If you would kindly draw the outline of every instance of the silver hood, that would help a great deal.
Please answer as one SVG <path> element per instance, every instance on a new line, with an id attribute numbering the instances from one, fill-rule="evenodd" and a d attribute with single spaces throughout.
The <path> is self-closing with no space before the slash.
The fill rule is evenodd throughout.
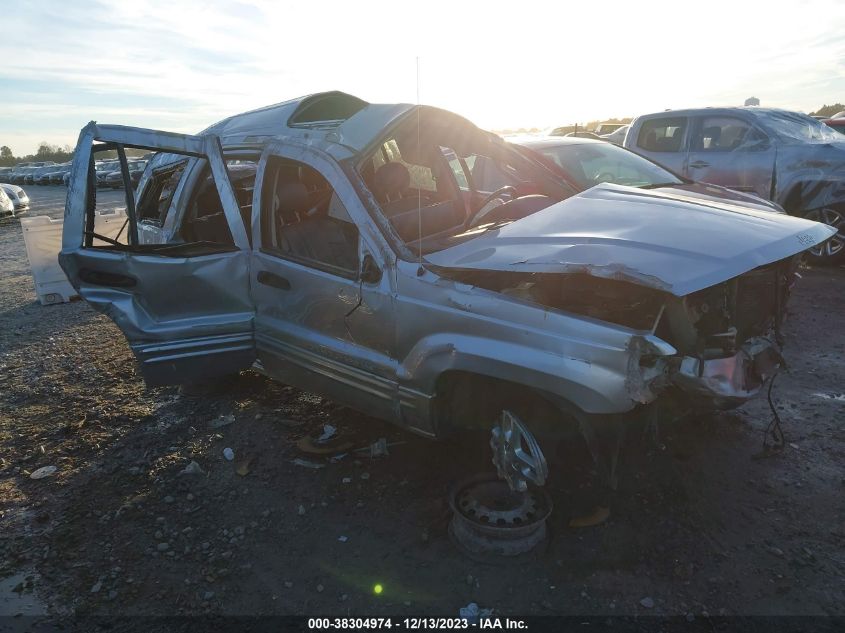
<path id="1" fill-rule="evenodd" d="M 731 203 L 686 196 L 677 190 L 671 193 L 645 190 L 610 184 L 601 184 L 508 225 L 428 256 L 426 261 L 438 267 L 545 273 L 580 273 L 632 282 L 682 296 L 725 281 L 755 268 L 797 254 L 835 235 L 836 229 L 820 223 Z"/>

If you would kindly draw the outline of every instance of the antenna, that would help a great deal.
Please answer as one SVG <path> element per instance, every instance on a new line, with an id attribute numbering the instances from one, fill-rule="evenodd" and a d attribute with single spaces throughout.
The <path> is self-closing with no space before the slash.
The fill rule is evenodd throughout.
<path id="1" fill-rule="evenodd" d="M 416 93 L 417 127 L 417 153 L 421 156 L 420 140 L 421 142 L 420 121 L 420 74 L 419 55 L 416 58 Z M 422 263 L 422 231 L 421 208 L 421 190 L 418 183 L 417 190 L 418 188 L 418 263 L 417 276 L 421 276 L 425 273 Z"/>

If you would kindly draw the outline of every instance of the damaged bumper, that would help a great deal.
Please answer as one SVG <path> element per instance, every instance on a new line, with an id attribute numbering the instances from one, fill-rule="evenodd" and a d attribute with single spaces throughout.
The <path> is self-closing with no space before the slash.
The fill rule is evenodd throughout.
<path id="1" fill-rule="evenodd" d="M 785 362 L 777 346 L 767 338 L 759 337 L 746 342 L 735 355 L 725 358 L 703 359 L 689 356 L 681 358 L 679 366 L 672 376 L 672 382 L 700 404 L 707 404 L 716 409 L 728 409 L 736 407 L 757 395 L 766 382 L 775 375 Z"/>

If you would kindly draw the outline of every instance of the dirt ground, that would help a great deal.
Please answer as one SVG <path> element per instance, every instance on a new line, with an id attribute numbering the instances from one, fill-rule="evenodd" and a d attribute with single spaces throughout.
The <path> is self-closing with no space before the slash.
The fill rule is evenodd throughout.
<path id="1" fill-rule="evenodd" d="M 781 455 L 756 460 L 771 415 L 764 397 L 734 412 L 660 428 L 658 439 L 635 435 L 624 450 L 610 519 L 599 526 L 577 530 L 567 527 L 568 520 L 588 508 L 591 465 L 584 446 L 573 441 L 549 488 L 555 504 L 547 547 L 530 559 L 508 563 L 470 560 L 449 540 L 447 492 L 460 476 L 489 468 L 489 448 L 429 442 L 314 396 L 246 371 L 226 392 L 199 398 L 180 395 L 177 388 L 147 389 L 136 374 L 129 349 L 118 328 L 80 301 L 48 307 L 37 304 L 19 223 L 8 218 L 0 223 L 0 602 L 0 614 L 74 614 L 171 615 L 175 614 L 454 615 L 472 601 L 499 614 L 676 615 L 699 619 L 719 615 L 845 615 L 845 268 L 805 270 L 793 297 L 786 332 L 789 371 L 778 378 L 773 394 L 789 445 Z M 392 443 L 389 456 L 373 459 L 359 452 L 317 470 L 297 465 L 297 440 L 330 422 L 361 447 L 384 436 Z M 34 215 L 62 216 L 64 188 L 30 187 Z M 28 477 L 36 468 L 56 466 L 53 476 L 38 480 Z M 193 460 L 204 474 L 179 474 Z M 235 462 L 224 459 L 224 448 L 234 449 Z"/>

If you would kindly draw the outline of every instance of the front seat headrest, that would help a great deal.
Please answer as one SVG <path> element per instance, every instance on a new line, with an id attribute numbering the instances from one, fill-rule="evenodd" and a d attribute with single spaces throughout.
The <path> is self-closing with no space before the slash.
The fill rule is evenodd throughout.
<path id="1" fill-rule="evenodd" d="M 410 174 L 407 168 L 403 164 L 396 162 L 393 162 L 383 165 L 376 171 L 374 181 L 377 195 L 382 198 L 391 196 L 404 192 L 410 185 Z"/>
<path id="2" fill-rule="evenodd" d="M 313 191 L 326 188 L 327 184 L 326 181 L 320 173 L 313 169 L 304 166 L 299 169 L 299 179 L 306 187 L 308 191 Z"/>
<path id="3" fill-rule="evenodd" d="M 718 148 L 721 134 L 721 127 L 717 126 L 713 126 L 704 128 L 702 132 L 702 137 L 710 139 L 709 149 Z"/>
<path id="4" fill-rule="evenodd" d="M 283 182 L 278 185 L 275 192 L 274 203 L 274 211 L 284 219 L 288 221 L 298 214 L 307 211 L 309 207 L 309 194 L 307 188 L 303 183 L 297 181 L 295 182 Z"/>

